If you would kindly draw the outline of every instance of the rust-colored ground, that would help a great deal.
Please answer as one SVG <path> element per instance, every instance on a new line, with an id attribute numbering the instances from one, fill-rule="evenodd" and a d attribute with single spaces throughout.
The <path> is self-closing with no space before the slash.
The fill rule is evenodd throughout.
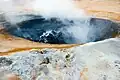
<path id="1" fill-rule="evenodd" d="M 27 50 L 36 49 L 51 48 L 55 48 L 59 49 L 66 48 L 70 48 L 74 46 L 77 46 L 79 44 L 70 44 L 72 45 L 68 44 L 70 45 L 66 44 L 60 44 L 62 45 L 57 44 L 53 45 L 49 44 L 46 44 L 34 42 L 20 38 L 16 37 L 6 34 L 0 34 L 0 56 L 3 55 L 7 55 L 14 52 Z"/>
<path id="2" fill-rule="evenodd" d="M 109 19 L 120 22 L 120 0 L 78 0 L 74 2 L 76 3 L 78 8 L 81 8 L 85 10 L 86 14 L 91 15 L 89 16 L 94 16 L 100 18 Z"/>

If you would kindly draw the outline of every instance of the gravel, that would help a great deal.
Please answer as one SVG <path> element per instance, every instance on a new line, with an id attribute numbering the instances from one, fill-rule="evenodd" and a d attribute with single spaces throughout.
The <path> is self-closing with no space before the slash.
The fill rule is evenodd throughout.
<path id="1" fill-rule="evenodd" d="M 85 80 L 83 79 L 90 80 L 119 80 L 120 78 L 120 63 L 119 65 L 120 59 L 120 53 L 119 55 L 120 49 L 120 40 L 118 39 L 111 39 L 103 41 L 94 43 L 90 43 L 76 47 L 64 50 L 50 49 L 44 49 L 40 51 L 38 50 L 25 51 L 21 52 L 17 52 L 16 54 L 12 54 L 11 56 L 1 56 L 0 59 L 0 80 L 6 75 L 11 73 L 14 74 L 18 75 L 22 80 Z"/>

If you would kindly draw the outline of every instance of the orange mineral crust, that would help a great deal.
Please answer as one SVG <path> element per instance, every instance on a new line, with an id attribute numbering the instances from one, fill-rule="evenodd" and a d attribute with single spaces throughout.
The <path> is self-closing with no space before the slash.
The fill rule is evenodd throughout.
<path id="1" fill-rule="evenodd" d="M 71 47 L 79 45 L 80 44 L 60 44 L 62 45 L 57 44 L 53 45 L 51 44 L 46 44 L 34 42 L 20 38 L 12 36 L 8 34 L 0 34 L 0 55 L 7 55 L 13 52 L 15 52 L 27 50 L 36 49 L 51 48 L 56 48 L 60 49 L 65 48 L 71 48 Z"/>
<path id="2" fill-rule="evenodd" d="M 109 19 L 120 22 L 120 0 L 78 0 L 80 1 L 75 1 L 75 3 L 76 3 L 78 8 L 84 9 L 84 10 L 86 13 L 88 15 L 100 18 Z"/>

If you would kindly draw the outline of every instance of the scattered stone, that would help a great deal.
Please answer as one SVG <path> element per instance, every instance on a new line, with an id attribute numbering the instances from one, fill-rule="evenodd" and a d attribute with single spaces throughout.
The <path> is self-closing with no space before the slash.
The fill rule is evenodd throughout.
<path id="1" fill-rule="evenodd" d="M 10 59 L 5 57 L 0 57 L 0 67 L 4 66 L 8 66 L 12 64 L 14 62 Z"/>
<path id="2" fill-rule="evenodd" d="M 120 40 L 118 39 L 109 39 L 111 40 L 107 40 L 100 42 L 92 43 L 88 43 L 88 44 L 76 47 L 75 47 L 62 51 L 58 49 L 44 49 L 45 53 L 41 55 L 39 51 L 28 51 L 18 52 L 15 54 L 10 55 L 12 56 L 6 57 L 0 57 L 1 64 L 0 71 L 0 80 L 43 80 L 82 80 L 84 77 L 84 80 L 119 80 L 120 78 L 120 62 L 119 64 L 120 59 L 118 55 L 119 55 L 120 49 Z"/>
<path id="3" fill-rule="evenodd" d="M 20 77 L 14 74 L 10 74 L 6 75 L 7 80 L 22 80 L 19 78 Z"/>
<path id="4" fill-rule="evenodd" d="M 40 63 L 40 65 L 43 64 L 49 64 L 50 62 L 48 57 L 44 58 L 44 59 L 42 63 Z"/>

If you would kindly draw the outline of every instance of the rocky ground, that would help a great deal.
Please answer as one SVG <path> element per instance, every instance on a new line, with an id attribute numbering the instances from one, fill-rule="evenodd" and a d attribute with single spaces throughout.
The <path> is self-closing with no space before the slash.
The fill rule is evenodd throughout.
<path id="1" fill-rule="evenodd" d="M 0 35 L 0 80 L 120 80 L 120 39 L 118 38 L 114 38 L 98 42 L 93 43 L 89 43 L 82 45 L 73 45 L 57 45 L 43 44 L 30 41 L 20 38 L 15 37 L 2 32 L 4 28 L 0 27 L 1 34 Z M 78 8 L 81 8 L 85 10 L 88 15 L 101 18 L 105 18 L 118 22 L 120 22 L 120 0 L 80 0 L 80 1 L 76 3 Z"/>
<path id="2" fill-rule="evenodd" d="M 8 56 L 1 56 L 0 59 L 0 80 L 5 80 L 5 78 L 8 78 L 8 75 L 13 74 L 12 76 L 15 75 L 23 80 L 119 80 L 120 78 L 120 58 L 119 54 L 120 50 L 120 39 L 118 38 L 113 38 L 115 39 L 111 39 L 99 42 L 94 43 L 90 43 L 72 48 L 68 49 L 59 49 L 61 50 L 55 49 L 49 49 L 35 50 L 31 50 L 19 52 L 16 52 L 16 54 L 12 54 Z"/>

